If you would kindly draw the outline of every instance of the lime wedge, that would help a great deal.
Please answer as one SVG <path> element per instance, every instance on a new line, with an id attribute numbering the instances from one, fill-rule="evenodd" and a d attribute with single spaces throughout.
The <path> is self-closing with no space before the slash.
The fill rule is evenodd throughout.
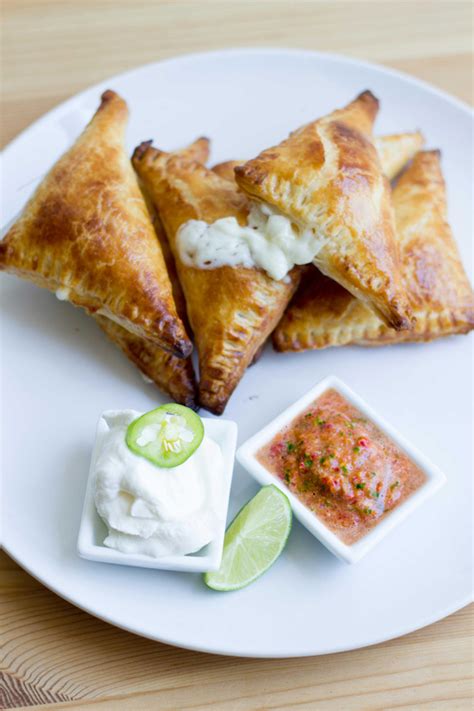
<path id="1" fill-rule="evenodd" d="M 292 517 L 291 507 L 286 495 L 273 485 L 264 487 L 241 509 L 228 528 L 225 535 L 223 556 L 220 568 L 217 572 L 209 572 L 204 575 L 205 584 L 214 590 L 223 591 L 238 590 L 254 581 L 272 565 L 285 547 L 291 529 Z"/>

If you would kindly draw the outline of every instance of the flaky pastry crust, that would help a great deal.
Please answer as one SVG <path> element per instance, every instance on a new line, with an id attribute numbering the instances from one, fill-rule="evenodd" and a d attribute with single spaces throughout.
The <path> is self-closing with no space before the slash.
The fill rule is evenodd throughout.
<path id="1" fill-rule="evenodd" d="M 245 370 L 280 318 L 299 281 L 300 269 L 291 272 L 287 281 L 276 282 L 260 270 L 227 266 L 209 270 L 190 267 L 181 262 L 176 243 L 176 235 L 180 226 L 190 219 L 199 219 L 210 223 L 223 217 L 233 216 L 242 224 L 246 223 L 249 208 L 247 199 L 236 187 L 195 161 L 190 161 L 178 155 L 164 153 L 148 146 L 136 148 L 133 159 L 134 166 L 158 210 L 168 236 L 175 258 L 180 281 L 185 295 L 188 315 L 198 351 L 200 372 L 199 399 L 201 405 L 212 412 L 221 414 Z"/>
<path id="2" fill-rule="evenodd" d="M 134 334 L 104 316 L 94 316 L 104 332 L 140 370 L 146 377 L 150 379 L 162 390 L 177 402 L 197 410 L 197 385 L 191 357 L 185 358 L 177 358 L 150 341 Z M 184 296 L 179 281 L 173 256 L 169 246 L 165 231 L 158 214 L 143 184 L 139 184 L 143 192 L 164 257 L 178 314 L 189 333 Z M 189 159 L 206 162 L 209 155 L 209 139 L 199 138 L 195 142 L 178 152 Z"/>
<path id="3" fill-rule="evenodd" d="M 393 192 L 393 198 L 401 257 L 403 282 L 411 301 L 416 323 L 412 332 L 398 332 L 388 327 L 368 308 L 335 282 L 313 269 L 313 274 L 304 280 L 273 335 L 274 347 L 280 351 L 296 351 L 351 344 L 378 345 L 408 341 L 429 341 L 446 335 L 466 333 L 474 327 L 474 297 L 446 217 L 446 192 L 437 150 L 417 153 L 412 164 L 401 177 Z"/>
<path id="4" fill-rule="evenodd" d="M 375 138 L 374 142 L 381 163 L 382 171 L 389 180 L 393 180 L 422 147 L 424 144 L 424 138 L 421 132 L 416 132 L 385 135 Z M 213 166 L 212 170 L 225 179 L 233 181 L 235 178 L 235 168 L 245 163 L 245 161 L 233 160 L 229 160 L 217 164 Z"/>
<path id="5" fill-rule="evenodd" d="M 405 166 L 422 148 L 425 142 L 424 135 L 418 131 L 417 132 L 386 135 L 374 138 L 374 143 L 377 150 L 384 175 L 391 181 L 398 175 Z"/>
<path id="6" fill-rule="evenodd" d="M 298 129 L 280 144 L 264 151 L 256 158 L 235 169 L 236 179 L 240 188 L 252 198 L 267 203 L 276 208 L 301 227 L 314 229 L 323 239 L 323 245 L 314 260 L 318 268 L 367 304 L 389 325 L 397 329 L 410 328 L 412 315 L 401 283 L 389 184 L 383 173 L 372 137 L 372 126 L 378 110 L 378 100 L 367 90 L 344 108 Z"/>
<path id="7" fill-rule="evenodd" d="M 134 173 L 124 146 L 124 136 L 128 115 L 126 102 L 113 91 L 106 91 L 96 114 L 72 147 L 54 165 L 27 204 L 22 214 L 0 244 L 0 268 L 54 291 L 61 289 L 73 304 L 107 317 L 140 336 L 147 338 L 178 356 L 188 356 L 192 349 L 192 345 L 177 314 L 162 253 Z"/>

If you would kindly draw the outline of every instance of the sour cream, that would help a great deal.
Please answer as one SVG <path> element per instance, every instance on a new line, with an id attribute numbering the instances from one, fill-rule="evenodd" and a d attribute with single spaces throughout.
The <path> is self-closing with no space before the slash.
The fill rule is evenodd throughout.
<path id="1" fill-rule="evenodd" d="M 289 219 L 266 204 L 252 203 L 246 226 L 241 226 L 235 217 L 221 218 L 210 224 L 200 220 L 189 220 L 180 227 L 177 234 L 177 244 L 181 261 L 186 265 L 202 269 L 213 269 L 227 265 L 235 267 L 261 268 L 271 277 L 276 280 L 284 279 L 290 270 L 296 265 L 308 264 L 312 262 L 324 244 L 323 238 L 317 234 L 315 229 L 300 229 Z"/>
<path id="2" fill-rule="evenodd" d="M 96 462 L 94 475 L 95 487 L 94 497 L 97 511 L 108 527 L 108 534 L 104 541 L 105 545 L 125 553 L 144 554 L 155 557 L 190 554 L 199 550 L 213 539 L 221 526 L 225 508 L 225 497 L 223 477 L 223 458 L 219 445 L 206 435 L 201 444 L 191 457 L 181 465 L 169 469 L 157 467 L 148 460 L 133 453 L 126 444 L 125 437 L 128 425 L 142 413 L 131 410 L 109 412 L 105 417 L 109 430 L 105 435 Z"/>

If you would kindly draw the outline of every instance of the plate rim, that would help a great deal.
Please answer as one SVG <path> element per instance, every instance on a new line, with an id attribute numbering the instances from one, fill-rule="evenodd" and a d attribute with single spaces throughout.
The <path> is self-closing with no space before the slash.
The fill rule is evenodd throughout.
<path id="1" fill-rule="evenodd" d="M 427 82 L 402 71 L 378 63 L 340 54 L 306 49 L 270 46 L 265 46 L 225 48 L 181 54 L 138 65 L 93 84 L 67 98 L 36 119 L 7 143 L 0 153 L 0 161 L 13 151 L 26 134 L 41 127 L 81 101 L 92 92 L 104 91 L 112 82 L 120 81 L 144 70 L 171 64 L 184 63 L 199 59 L 210 59 L 225 56 L 277 55 L 297 56 L 365 68 L 382 75 L 393 77 L 434 96 L 460 111 L 466 116 L 474 120 L 474 110 L 466 102 Z M 197 645 L 192 644 L 154 634 L 150 634 L 143 630 L 128 626 L 108 615 L 97 612 L 93 606 L 86 606 L 75 601 L 68 595 L 58 589 L 56 585 L 44 579 L 42 575 L 35 572 L 13 552 L 0 531 L 0 547 L 23 569 L 48 589 L 79 609 L 118 628 L 142 637 L 183 649 L 234 657 L 259 658 L 292 658 L 324 655 L 355 650 L 376 645 L 405 635 L 423 628 L 440 620 L 469 605 L 473 600 L 472 592 L 460 597 L 436 613 L 423 618 L 415 627 L 411 624 L 401 628 L 395 633 L 389 632 L 369 642 L 363 642 L 356 644 L 328 646 L 317 651 L 300 650 L 296 649 L 290 652 L 281 649 L 259 652 L 242 649 L 231 649 L 210 644 L 204 641 Z M 8 219 L 2 225 L 8 224 Z"/>
<path id="2" fill-rule="evenodd" d="M 91 92 L 105 90 L 108 84 L 122 78 L 126 78 L 135 73 L 152 67 L 195 60 L 206 57 L 225 55 L 282 54 L 293 56 L 309 57 L 362 67 L 401 79 L 442 99 L 464 112 L 474 120 L 474 108 L 470 107 L 465 101 L 456 97 L 426 81 L 410 74 L 382 64 L 336 53 L 297 48 L 272 46 L 266 47 L 257 46 L 253 47 L 235 47 L 186 53 L 138 65 L 93 84 L 65 99 L 40 116 L 21 131 L 4 146 L 0 153 L 0 158 L 15 148 L 15 144 L 21 140 L 26 133 L 41 126 L 42 123 L 54 118 L 58 114 Z"/>
<path id="3" fill-rule="evenodd" d="M 220 648 L 204 643 L 197 645 L 175 641 L 156 635 L 148 634 L 143 630 L 138 630 L 115 620 L 113 616 L 109 616 L 93 611 L 89 608 L 74 601 L 67 595 L 59 591 L 56 586 L 44 581 L 41 576 L 31 571 L 25 566 L 9 551 L 8 546 L 2 545 L 3 550 L 23 569 L 44 586 L 59 597 L 75 607 L 100 620 L 129 633 L 174 647 L 202 653 L 215 654 L 221 656 L 263 659 L 270 659 L 299 658 L 315 656 L 322 656 L 352 651 L 372 647 L 385 642 L 402 637 L 442 620 L 469 605 L 474 601 L 473 597 L 468 595 L 445 608 L 441 616 L 435 615 L 424 618 L 418 626 L 408 626 L 399 633 L 382 636 L 369 643 L 364 643 L 348 646 L 343 645 L 326 648 L 316 652 L 312 651 L 296 651 L 292 652 L 276 651 L 259 653 L 246 650 L 238 650 L 230 651 L 225 648 Z"/>

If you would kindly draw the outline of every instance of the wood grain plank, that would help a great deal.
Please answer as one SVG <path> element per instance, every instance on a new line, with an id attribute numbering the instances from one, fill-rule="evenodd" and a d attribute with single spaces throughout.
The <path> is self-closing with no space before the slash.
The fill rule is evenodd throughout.
<path id="1" fill-rule="evenodd" d="M 256 2 L 224 2 L 213 0 L 201 2 L 132 2 L 128 0 L 84 0 L 80 2 L 63 2 L 59 0 L 4 0 L 3 25 L 3 116 L 0 140 L 3 145 L 35 119 L 62 100 L 98 81 L 134 66 L 179 54 L 231 46 L 286 46 L 335 52 L 397 66 L 416 74 L 420 63 L 422 77 L 465 99 L 472 94 L 472 78 L 469 74 L 470 63 L 465 59 L 472 51 L 471 31 L 472 9 L 470 2 L 425 0 L 401 3 L 393 2 L 315 2 L 311 0 Z"/>
<path id="2" fill-rule="evenodd" d="M 0 671 L 0 708 L 4 709 L 24 707 L 25 699 L 30 706 L 40 706 L 69 701 L 71 698 L 64 694 L 59 694 L 51 693 L 34 685 L 26 683 L 14 676 Z"/>
<path id="3" fill-rule="evenodd" d="M 468 708 L 471 689 L 472 651 L 470 641 L 473 608 L 467 608 L 437 624 L 384 644 L 352 653 L 302 659 L 278 660 L 256 660 L 227 658 L 181 650 L 130 635 L 78 610 L 45 589 L 2 554 L 0 560 L 1 627 L 3 643 L 4 707 L 11 709 L 20 698 L 24 706 L 54 701 L 54 708 L 159 709 L 290 709 L 297 704 L 303 708 L 347 709 L 412 708 L 414 698 L 418 704 L 449 701 L 452 708 Z M 15 585 L 3 581 L 5 573 L 16 573 Z"/>

